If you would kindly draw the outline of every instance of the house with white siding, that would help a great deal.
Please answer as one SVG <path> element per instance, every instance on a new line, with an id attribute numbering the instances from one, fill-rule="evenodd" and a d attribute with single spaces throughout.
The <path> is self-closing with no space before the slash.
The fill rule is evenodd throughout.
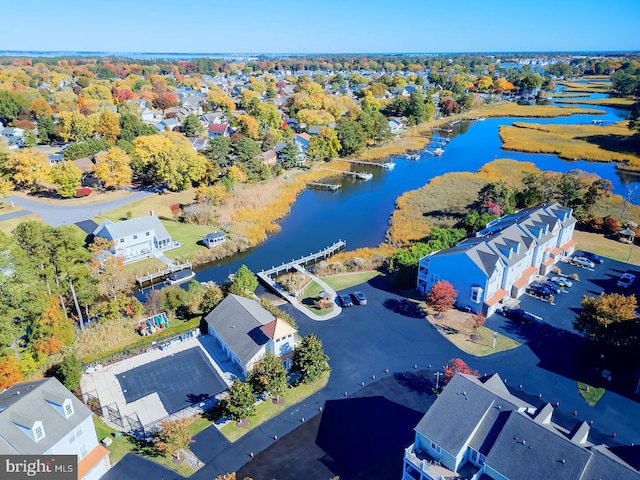
<path id="1" fill-rule="evenodd" d="M 109 451 L 99 443 L 92 417 L 92 412 L 55 378 L 47 378 L 18 384 L 0 393 L 0 455 L 78 455 L 77 477 L 80 480 L 98 480 L 110 468 Z"/>
<path id="2" fill-rule="evenodd" d="M 463 374 L 456 374 L 416 426 L 414 443 L 405 449 L 402 480 L 447 480 L 452 479 L 497 480 L 593 480 L 609 478 L 620 480 L 639 480 L 640 473 L 616 455 L 606 445 L 597 445 L 589 442 L 590 426 L 585 422 L 578 422 L 570 431 L 553 422 L 554 407 L 548 402 L 537 408 L 511 394 L 498 374 L 480 378 Z"/>
<path id="3" fill-rule="evenodd" d="M 576 221 L 570 208 L 555 204 L 528 208 L 500 218 L 490 223 L 474 237 L 467 238 L 452 248 L 431 253 L 420 260 L 418 268 L 417 289 L 425 295 L 437 281 L 447 280 L 458 291 L 457 306 L 475 313 L 481 312 L 488 316 L 495 312 L 500 302 L 507 297 L 519 298 L 537 274 L 546 275 L 560 259 L 573 253 L 576 243 L 572 238 Z"/>
<path id="4" fill-rule="evenodd" d="M 245 377 L 262 358 L 267 352 L 271 352 L 287 370 L 291 368 L 294 350 L 298 345 L 297 331 L 285 321 L 274 316 L 254 300 L 236 295 L 230 294 L 205 317 L 208 327 L 208 333 L 215 338 L 222 349 L 232 362 L 237 365 Z"/>

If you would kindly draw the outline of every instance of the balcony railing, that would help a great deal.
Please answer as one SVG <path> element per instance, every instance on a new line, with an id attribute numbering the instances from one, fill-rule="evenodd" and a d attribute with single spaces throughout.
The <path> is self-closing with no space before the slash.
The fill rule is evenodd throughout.
<path id="1" fill-rule="evenodd" d="M 430 479 L 435 480 L 448 480 L 430 467 L 430 463 L 426 460 L 421 459 L 413 452 L 413 445 L 405 449 L 405 458 L 418 469 L 423 473 L 427 475 Z"/>

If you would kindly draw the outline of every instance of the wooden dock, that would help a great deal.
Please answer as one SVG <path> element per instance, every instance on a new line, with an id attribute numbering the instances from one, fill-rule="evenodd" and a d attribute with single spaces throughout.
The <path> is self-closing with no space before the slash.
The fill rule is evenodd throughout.
<path id="1" fill-rule="evenodd" d="M 289 262 L 283 263 L 279 266 L 259 272 L 258 277 L 264 276 L 265 277 L 270 277 L 273 275 L 277 275 L 295 268 L 295 265 L 300 265 L 305 266 L 327 258 L 337 252 L 346 248 L 346 241 L 340 240 L 319 251 Z"/>
<path id="2" fill-rule="evenodd" d="M 149 283 L 153 284 L 156 279 L 160 279 L 164 280 L 167 276 L 173 273 L 193 267 L 191 262 L 186 262 L 188 263 L 174 265 L 170 266 L 165 269 L 159 269 L 155 272 L 149 272 L 145 275 L 140 276 L 136 276 L 136 282 L 141 288 L 145 283 Z"/>
<path id="3" fill-rule="evenodd" d="M 379 167 L 383 167 L 384 169 L 384 163 L 386 162 L 372 162 L 356 160 L 344 159 L 340 159 L 340 161 L 345 161 L 351 163 L 366 165 L 374 166 Z"/>
<path id="4" fill-rule="evenodd" d="M 365 180 L 369 180 L 373 178 L 373 174 L 366 172 L 356 172 L 339 170 L 337 169 L 323 168 L 323 170 L 331 171 L 334 172 L 339 173 L 346 176 L 351 176 L 358 179 Z"/>
<path id="5" fill-rule="evenodd" d="M 336 191 L 341 188 L 341 184 L 332 184 L 316 182 L 307 182 L 306 185 L 309 188 L 323 190 L 332 191 Z"/>

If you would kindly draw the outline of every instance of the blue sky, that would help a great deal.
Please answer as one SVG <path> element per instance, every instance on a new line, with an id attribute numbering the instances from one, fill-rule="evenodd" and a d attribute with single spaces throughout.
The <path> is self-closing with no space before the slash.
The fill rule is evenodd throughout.
<path id="1" fill-rule="evenodd" d="M 3 10 L 0 20 L 0 50 L 110 51 L 115 52 L 297 53 L 436 52 L 511 52 L 640 50 L 640 0 L 539 0 L 535 1 L 503 0 L 458 0 L 450 2 L 427 0 L 325 0 L 314 2 L 299 0 L 262 1 L 256 0 L 153 0 L 29 0 Z"/>

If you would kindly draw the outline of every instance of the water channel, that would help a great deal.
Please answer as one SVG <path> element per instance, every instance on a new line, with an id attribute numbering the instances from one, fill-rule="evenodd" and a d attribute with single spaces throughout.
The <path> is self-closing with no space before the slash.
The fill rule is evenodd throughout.
<path id="1" fill-rule="evenodd" d="M 373 179 L 366 181 L 341 178 L 342 188 L 335 192 L 305 190 L 298 198 L 287 217 L 280 222 L 281 231 L 271 236 L 263 243 L 255 248 L 217 262 L 201 266 L 197 272 L 197 280 L 223 282 L 243 264 L 256 272 L 319 250 L 338 240 L 346 240 L 349 251 L 361 247 L 375 247 L 384 241 L 390 216 L 394 210 L 397 197 L 408 191 L 422 187 L 433 178 L 448 172 L 476 171 L 483 165 L 497 158 L 507 158 L 535 163 L 539 169 L 563 172 L 578 169 L 594 173 L 612 182 L 614 193 L 626 194 L 626 182 L 640 185 L 640 177 L 616 170 L 614 163 L 600 163 L 581 161 L 565 161 L 554 155 L 528 154 L 502 150 L 498 130 L 499 126 L 521 121 L 546 124 L 567 124 L 590 123 L 594 119 L 602 120 L 606 123 L 617 122 L 628 118 L 628 110 L 597 106 L 583 106 L 605 111 L 604 115 L 575 115 L 550 119 L 530 118 L 490 118 L 483 121 L 461 122 L 441 158 L 423 154 L 418 161 L 392 157 L 396 168 L 388 172 L 381 168 L 357 166 L 354 170 L 373 172 Z M 603 95 L 592 95 L 588 98 L 601 98 Z"/>

